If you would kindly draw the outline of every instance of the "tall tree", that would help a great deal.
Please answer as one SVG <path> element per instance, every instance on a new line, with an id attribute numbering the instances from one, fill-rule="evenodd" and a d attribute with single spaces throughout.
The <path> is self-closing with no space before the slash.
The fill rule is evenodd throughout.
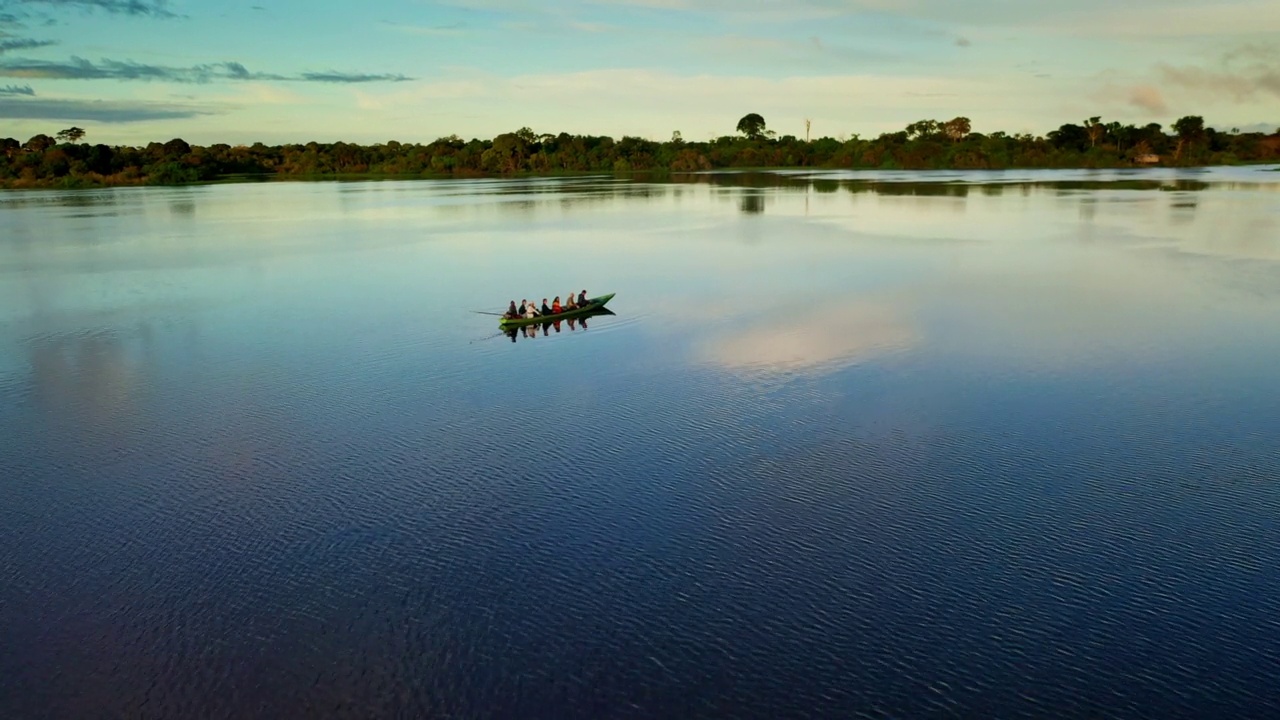
<path id="1" fill-rule="evenodd" d="M 736 131 L 741 133 L 750 139 L 759 139 L 765 136 L 766 130 L 766 124 L 764 118 L 760 115 L 756 113 L 749 113 L 741 118 L 738 122 L 736 127 Z"/>
<path id="2" fill-rule="evenodd" d="M 1106 132 L 1106 128 L 1100 121 L 1100 116 L 1094 116 L 1089 118 L 1085 121 L 1084 126 L 1090 142 L 1090 148 L 1096 147 L 1098 140 L 1102 138 Z"/>
<path id="3" fill-rule="evenodd" d="M 56 136 L 58 140 L 63 142 L 76 143 L 86 135 L 86 131 L 78 127 L 73 127 L 60 131 Z"/>
<path id="4" fill-rule="evenodd" d="M 1204 119 L 1200 116 L 1184 116 L 1173 123 L 1173 128 L 1178 138 L 1175 159 L 1180 159 L 1182 153 L 1185 148 L 1201 140 L 1205 134 Z"/>
<path id="5" fill-rule="evenodd" d="M 42 152 L 46 149 L 56 144 L 55 139 L 43 134 L 37 134 L 29 139 L 24 146 L 26 150 L 33 152 Z"/>
<path id="6" fill-rule="evenodd" d="M 943 131 L 953 142 L 957 142 L 965 138 L 971 132 L 971 121 L 966 117 L 958 117 L 946 122 L 942 126 Z"/>
<path id="7" fill-rule="evenodd" d="M 905 129 L 908 138 L 913 140 L 927 137 L 931 135 L 935 135 L 941 132 L 941 125 L 935 120 L 922 120 L 909 124 Z"/>

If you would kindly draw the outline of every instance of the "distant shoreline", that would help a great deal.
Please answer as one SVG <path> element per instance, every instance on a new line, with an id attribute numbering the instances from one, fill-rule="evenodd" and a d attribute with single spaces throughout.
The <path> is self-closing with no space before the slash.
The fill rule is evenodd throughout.
<path id="1" fill-rule="evenodd" d="M 317 181 L 561 177 L 590 174 L 670 176 L 717 170 L 844 170 L 957 171 L 1236 166 L 1280 163 L 1280 134 L 1224 132 L 1205 127 L 1201 118 L 1192 115 L 1176 121 L 1172 135 L 1156 123 L 1141 127 L 1089 120 L 1083 125 L 1067 124 L 1043 136 L 970 133 L 967 118 L 911 123 L 905 130 L 868 139 L 774 137 L 758 116 L 748 115 L 739 122 L 739 134 L 702 142 L 685 142 L 677 132 L 667 143 L 629 137 L 536 134 L 527 128 L 486 140 L 445 137 L 424 145 L 392 141 L 370 145 L 327 143 L 193 146 L 178 138 L 141 147 L 81 143 L 87 132 L 73 127 L 54 136 L 38 135 L 24 142 L 0 137 L 0 189 L 63 189 L 263 182 L 278 180 Z"/>

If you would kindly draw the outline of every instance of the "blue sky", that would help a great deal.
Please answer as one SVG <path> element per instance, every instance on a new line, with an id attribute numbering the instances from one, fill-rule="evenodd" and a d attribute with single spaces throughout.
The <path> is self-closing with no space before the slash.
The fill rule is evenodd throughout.
<path id="1" fill-rule="evenodd" d="M 1100 114 L 1106 120 L 1169 123 L 1183 114 L 1201 114 L 1215 127 L 1275 130 L 1280 121 L 1280 8 L 1274 0 L 1079 0 L 1067 4 L 1032 0 L 489 0 L 237 0 L 207 4 L 191 0 L 0 0 L 0 136 L 26 137 L 75 124 L 89 131 L 88 141 L 141 143 L 178 137 L 197 143 L 429 141 L 440 136 L 487 137 L 528 125 L 535 130 L 668 138 L 677 129 L 689 140 L 731 133 L 739 116 L 758 111 L 777 132 L 803 135 L 806 117 L 815 136 L 876 135 L 924 118 L 970 117 L 975 130 L 1044 133 L 1060 124 Z"/>

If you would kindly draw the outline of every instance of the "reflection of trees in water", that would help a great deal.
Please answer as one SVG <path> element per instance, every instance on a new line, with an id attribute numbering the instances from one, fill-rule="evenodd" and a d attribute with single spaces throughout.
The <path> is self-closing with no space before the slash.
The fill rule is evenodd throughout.
<path id="1" fill-rule="evenodd" d="M 1098 204 L 1098 199 L 1094 197 L 1087 197 L 1083 198 L 1079 198 L 1077 202 L 1079 217 L 1083 222 L 1091 222 L 1096 219 Z"/>
<path id="2" fill-rule="evenodd" d="M 1194 221 L 1196 212 L 1198 208 L 1198 198 L 1194 195 L 1187 195 L 1187 196 L 1174 199 L 1169 206 L 1171 223 L 1177 225 L 1185 225 Z"/>
<path id="3" fill-rule="evenodd" d="M 150 326 L 142 323 L 130 337 L 108 330 L 34 337 L 26 342 L 29 365 L 29 399 L 36 409 L 50 414 L 60 421 L 91 425 L 106 432 L 118 426 L 122 418 L 135 414 L 141 390 L 141 369 L 149 360 L 154 339 Z"/>
<path id="4" fill-rule="evenodd" d="M 634 173 L 622 178 L 612 176 L 568 181 L 495 181 L 480 190 L 498 200 L 492 206 L 445 202 L 434 206 L 434 211 L 445 216 L 459 216 L 492 210 L 526 215 L 541 207 L 582 208 L 612 203 L 678 199 L 697 186 L 754 191 L 740 195 L 740 211 L 746 214 L 763 214 L 765 194 L 796 195 L 847 193 L 897 197 L 967 198 L 971 193 L 993 198 L 1005 195 L 1064 194 L 1095 190 L 1202 191 L 1211 187 L 1223 189 L 1241 188 L 1255 190 L 1264 186 L 1225 182 L 1207 182 L 1192 178 L 1128 177 L 1040 180 L 993 172 L 988 176 L 957 177 L 953 172 L 932 180 L 918 173 L 905 172 L 888 177 L 831 177 L 815 167 L 813 175 L 785 172 L 735 171 L 704 173 Z"/>
<path id="5" fill-rule="evenodd" d="M 967 197 L 972 191 L 996 197 L 1010 192 L 1028 194 L 1035 190 L 1066 191 L 1097 190 L 1137 190 L 1202 191 L 1213 187 L 1221 189 L 1258 189 L 1257 185 L 1226 182 L 1211 183 L 1191 178 L 1118 178 L 1038 180 L 1013 178 L 1004 180 L 998 173 L 986 178 L 957 179 L 951 174 L 945 179 L 927 180 L 918 175 L 904 175 L 902 179 L 867 177 L 833 178 L 799 174 L 749 171 L 745 172 L 695 173 L 674 173 L 654 181 L 675 183 L 740 188 L 774 189 L 787 191 L 831 193 L 841 189 L 853 193 L 867 193 L 891 196 L 918 196 Z"/>
<path id="6" fill-rule="evenodd" d="M 9 197 L 0 200 L 0 208 L 8 207 L 13 208 L 46 207 L 80 208 L 107 207 L 116 205 L 120 202 L 114 190 L 101 190 L 99 191 L 76 191 L 63 193 L 53 192 L 45 192 L 27 196 Z"/>

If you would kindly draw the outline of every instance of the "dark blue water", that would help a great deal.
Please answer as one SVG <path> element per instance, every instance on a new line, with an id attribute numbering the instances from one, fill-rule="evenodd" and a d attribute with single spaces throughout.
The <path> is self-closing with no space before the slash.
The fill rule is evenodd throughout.
<path id="1" fill-rule="evenodd" d="M 0 716 L 18 718 L 1275 717 L 1280 697 L 1280 172 L 1237 170 L 1126 173 L 718 175 L 683 184 L 577 180 L 255 185 L 0 195 Z M 480 310 L 582 290 L 617 293 L 610 315 L 508 338 Z"/>

